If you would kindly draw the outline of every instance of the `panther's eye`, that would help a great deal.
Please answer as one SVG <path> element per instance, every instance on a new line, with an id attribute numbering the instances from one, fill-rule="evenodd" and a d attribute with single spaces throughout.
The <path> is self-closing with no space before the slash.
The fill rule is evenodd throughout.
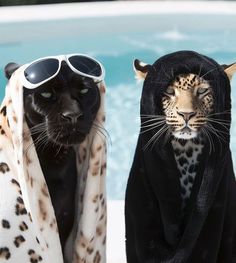
<path id="1" fill-rule="evenodd" d="M 173 95 L 171 96 L 175 95 L 175 91 L 173 87 L 170 86 L 166 89 L 165 93 L 168 95 Z"/>
<path id="2" fill-rule="evenodd" d="M 47 98 L 48 99 L 52 97 L 52 93 L 50 92 L 43 92 L 39 94 L 44 98 Z"/>
<path id="3" fill-rule="evenodd" d="M 206 88 L 201 87 L 203 88 L 198 88 L 197 93 L 199 95 L 201 95 L 207 92 L 209 90 Z"/>
<path id="4" fill-rule="evenodd" d="M 81 89 L 80 92 L 82 94 L 86 94 L 87 93 L 89 89 L 87 88 L 83 88 L 85 89 Z"/>

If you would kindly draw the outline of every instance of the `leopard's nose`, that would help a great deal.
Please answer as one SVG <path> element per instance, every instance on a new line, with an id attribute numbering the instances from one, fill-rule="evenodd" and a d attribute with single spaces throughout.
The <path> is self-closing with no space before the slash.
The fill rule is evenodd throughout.
<path id="1" fill-rule="evenodd" d="M 61 118 L 73 124 L 77 123 L 80 118 L 82 118 L 83 115 L 82 112 L 76 113 L 78 112 L 73 112 L 68 111 L 61 113 Z"/>
<path id="2" fill-rule="evenodd" d="M 183 117 L 183 119 L 187 122 L 193 117 L 196 115 L 196 112 L 187 112 L 177 111 L 178 114 Z"/>

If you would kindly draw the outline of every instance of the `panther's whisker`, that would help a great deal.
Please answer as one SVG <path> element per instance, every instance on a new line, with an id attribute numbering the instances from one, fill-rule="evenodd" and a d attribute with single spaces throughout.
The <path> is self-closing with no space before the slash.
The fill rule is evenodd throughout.
<path id="1" fill-rule="evenodd" d="M 97 127 L 94 125 L 96 127 L 93 127 L 95 131 L 100 132 L 98 133 L 102 134 L 105 139 L 107 138 L 106 134 L 99 128 L 101 127 Z"/>
<path id="2" fill-rule="evenodd" d="M 102 136 L 100 131 L 96 130 L 95 129 L 95 133 L 102 139 L 100 140 L 104 140 L 104 137 Z M 111 142 L 110 141 L 110 143 L 111 143 Z"/>
<path id="3" fill-rule="evenodd" d="M 27 146 L 26 150 L 26 154 L 32 146 L 35 145 L 36 148 L 36 146 L 38 141 L 40 141 L 42 137 L 44 139 L 46 136 L 47 135 L 45 130 L 41 132 L 38 137 L 34 140 L 33 140 L 31 144 Z"/>
<path id="4" fill-rule="evenodd" d="M 31 135 L 34 134 L 40 133 L 42 131 L 47 129 L 46 125 L 43 126 L 42 124 L 42 126 L 34 128 L 33 126 L 34 129 L 31 128 L 30 130 L 29 128 Z"/>
<path id="5" fill-rule="evenodd" d="M 95 133 L 99 135 L 102 140 L 107 140 L 107 135 L 108 137 L 108 141 L 110 145 L 112 145 L 112 141 L 110 135 L 106 130 L 102 128 L 95 125 L 95 122 L 92 127 L 95 131 Z M 103 131 L 105 130 L 105 134 Z"/>
<path id="6" fill-rule="evenodd" d="M 100 137 L 102 141 L 106 141 L 107 139 L 106 135 L 100 130 L 98 128 L 94 127 L 91 128 L 94 129 L 95 133 L 96 134 Z M 108 142 L 111 146 L 112 145 L 112 141 L 109 135 L 109 139 Z"/>
<path id="7" fill-rule="evenodd" d="M 101 135 L 102 134 L 106 140 L 108 138 L 109 143 L 112 145 L 112 142 L 111 137 L 109 133 L 103 126 L 104 125 L 100 125 L 94 122 L 93 124 L 93 128 L 96 130 L 97 129 L 98 133 L 99 131 Z"/>
<path id="8" fill-rule="evenodd" d="M 49 144 L 48 135 L 47 134 L 45 135 L 37 141 L 35 145 L 36 145 L 37 149 L 39 149 L 43 146 L 44 146 L 43 150 L 45 147 L 45 146 Z"/>
<path id="9" fill-rule="evenodd" d="M 46 143 L 48 143 L 48 137 L 46 133 L 41 133 L 37 138 L 27 149 L 27 152 L 33 145 L 37 148 L 35 149 L 39 149 L 41 146 L 42 145 Z"/>
<path id="10" fill-rule="evenodd" d="M 58 138 L 60 137 L 62 130 L 60 129 L 57 133 L 57 135 L 54 140 L 53 143 L 53 145 L 57 146 Z M 57 156 L 57 153 L 56 154 Z"/>
<path id="11" fill-rule="evenodd" d="M 99 123 L 98 123 L 94 121 L 93 125 L 97 126 L 99 128 L 104 131 L 105 134 L 109 137 L 110 137 L 110 135 L 108 131 L 106 129 L 103 124 Z"/>

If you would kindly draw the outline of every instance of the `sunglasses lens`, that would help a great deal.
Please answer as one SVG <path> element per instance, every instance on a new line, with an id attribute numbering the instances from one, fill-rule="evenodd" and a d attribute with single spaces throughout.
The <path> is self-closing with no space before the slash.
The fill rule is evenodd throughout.
<path id="1" fill-rule="evenodd" d="M 59 62 L 57 59 L 49 58 L 51 59 L 46 59 L 39 61 L 36 62 L 27 67 L 24 72 L 25 77 L 29 82 L 33 84 L 37 84 L 51 77 L 57 72 L 59 66 Z"/>
<path id="2" fill-rule="evenodd" d="M 71 56 L 69 59 L 69 61 L 74 68 L 79 71 L 88 75 L 96 77 L 100 77 L 102 74 L 102 69 L 100 65 L 94 60 L 88 57 L 80 55 L 74 55 L 76 56 Z"/>

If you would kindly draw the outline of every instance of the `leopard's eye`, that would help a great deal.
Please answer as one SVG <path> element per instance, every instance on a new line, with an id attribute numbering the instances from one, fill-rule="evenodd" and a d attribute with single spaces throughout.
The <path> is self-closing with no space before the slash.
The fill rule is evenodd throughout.
<path id="1" fill-rule="evenodd" d="M 201 95 L 207 92 L 208 90 L 208 88 L 204 88 L 202 87 L 203 88 L 198 88 L 197 93 L 199 95 Z"/>
<path id="2" fill-rule="evenodd" d="M 175 95 L 175 91 L 173 87 L 169 86 L 166 90 L 165 93 L 166 95 L 170 95 L 174 96 Z"/>
<path id="3" fill-rule="evenodd" d="M 81 89 L 80 92 L 82 94 L 86 94 L 87 93 L 89 89 L 87 88 L 83 88 L 85 89 Z"/>
<path id="4" fill-rule="evenodd" d="M 44 98 L 47 98 L 48 99 L 52 97 L 52 93 L 50 92 L 43 92 L 39 94 Z"/>

